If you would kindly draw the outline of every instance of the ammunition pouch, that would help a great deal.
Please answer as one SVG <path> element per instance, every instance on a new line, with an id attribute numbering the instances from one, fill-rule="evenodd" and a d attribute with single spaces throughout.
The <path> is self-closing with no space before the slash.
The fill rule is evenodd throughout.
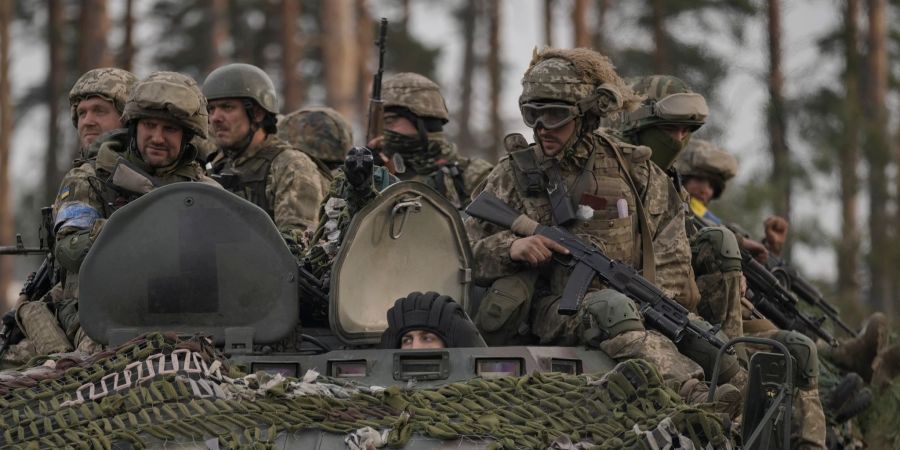
<path id="1" fill-rule="evenodd" d="M 773 334 L 770 338 L 784 344 L 788 349 L 796 365 L 796 369 L 794 372 L 795 384 L 801 389 L 809 389 L 815 386 L 819 371 L 818 364 L 817 348 L 815 343 L 806 336 L 799 332 L 784 330 L 779 330 Z"/>
<path id="2" fill-rule="evenodd" d="M 596 347 L 603 341 L 629 331 L 638 331 L 645 330 L 638 310 L 633 301 L 623 294 L 611 289 L 605 289 L 588 293 L 583 300 L 583 305 L 580 312 L 583 326 L 582 333 L 582 339 L 586 344 Z"/>
<path id="3" fill-rule="evenodd" d="M 718 349 L 706 340 L 687 332 L 677 345 L 680 352 L 699 364 L 703 368 L 707 380 L 713 379 L 713 372 L 718 351 Z M 725 353 L 722 358 L 718 380 L 719 384 L 723 384 L 728 382 L 740 371 L 740 364 L 738 358 L 732 354 Z M 692 320 L 692 323 L 707 331 L 711 331 L 715 328 L 706 321 L 700 320 Z M 730 339 L 720 331 L 715 334 L 725 343 Z"/>
<path id="4" fill-rule="evenodd" d="M 530 333 L 529 320 L 531 302 L 534 295 L 537 278 L 537 272 L 529 270 L 495 280 L 482 300 L 475 316 L 474 321 L 488 346 L 499 345 L 513 345 L 524 342 Z"/>

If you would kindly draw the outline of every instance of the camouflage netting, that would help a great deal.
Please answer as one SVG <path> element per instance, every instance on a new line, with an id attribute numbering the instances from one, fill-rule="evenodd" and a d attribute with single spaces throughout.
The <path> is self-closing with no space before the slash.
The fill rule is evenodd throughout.
<path id="1" fill-rule="evenodd" d="M 601 378 L 553 373 L 494 379 L 475 379 L 431 389 L 413 389 L 364 387 L 308 372 L 301 380 L 259 373 L 247 375 L 226 366 L 205 338 L 178 341 L 173 335 L 149 334 L 110 351 L 82 360 L 69 354 L 33 361 L 26 370 L 0 373 L 0 420 L 3 428 L 0 448 L 108 448 L 120 444 L 131 444 L 136 448 L 181 442 L 202 442 L 217 438 L 219 446 L 270 448 L 279 434 L 313 429 L 348 435 L 348 439 L 369 427 L 391 447 L 401 447 L 415 434 L 441 439 L 493 440 L 488 448 L 652 448 L 647 442 L 674 440 L 678 448 L 730 448 L 720 419 L 704 409 L 685 405 L 675 393 L 664 386 L 658 373 L 648 362 L 629 360 Z"/>

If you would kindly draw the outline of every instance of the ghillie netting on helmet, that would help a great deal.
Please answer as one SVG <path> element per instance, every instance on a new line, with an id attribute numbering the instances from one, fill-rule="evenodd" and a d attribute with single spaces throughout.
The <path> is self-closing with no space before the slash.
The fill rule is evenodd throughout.
<path id="1" fill-rule="evenodd" d="M 368 387 L 308 372 L 300 379 L 262 373 L 247 374 L 228 364 L 205 338 L 182 339 L 154 332 L 118 347 L 89 357 L 67 354 L 33 359 L 23 370 L 0 372 L 0 419 L 3 429 L 0 448 L 73 447 L 106 449 L 122 443 L 138 447 L 216 441 L 221 447 L 274 447 L 277 437 L 306 430 L 345 434 L 350 448 L 359 445 L 402 447 L 414 434 L 439 439 L 484 442 L 487 448 L 568 448 L 589 449 L 638 448 L 732 448 L 721 419 L 703 407 L 689 406 L 664 384 L 656 369 L 642 360 L 625 361 L 603 376 L 546 373 L 491 379 L 478 378 L 434 388 Z"/>

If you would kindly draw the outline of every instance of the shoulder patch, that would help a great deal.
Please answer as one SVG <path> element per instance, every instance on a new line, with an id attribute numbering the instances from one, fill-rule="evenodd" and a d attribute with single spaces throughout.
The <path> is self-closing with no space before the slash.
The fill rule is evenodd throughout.
<path id="1" fill-rule="evenodd" d="M 69 186 L 64 186 L 59 192 L 56 198 L 56 202 L 60 202 L 67 198 L 69 196 L 71 189 Z"/>

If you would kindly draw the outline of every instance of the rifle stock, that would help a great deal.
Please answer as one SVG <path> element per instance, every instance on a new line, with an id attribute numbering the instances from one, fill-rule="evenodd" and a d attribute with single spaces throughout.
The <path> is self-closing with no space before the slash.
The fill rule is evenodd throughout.
<path id="1" fill-rule="evenodd" d="M 698 337 L 718 349 L 726 344 L 712 332 L 705 330 L 691 321 L 685 308 L 669 297 L 630 266 L 610 259 L 598 249 L 561 227 L 537 225 L 532 234 L 545 236 L 567 248 L 570 253 L 570 262 L 565 264 L 573 269 L 563 293 L 558 310 L 558 314 L 569 315 L 575 314 L 594 277 L 598 277 L 611 288 L 635 300 L 648 325 L 678 343 L 688 334 Z M 515 210 L 491 193 L 484 190 L 465 210 L 468 215 L 507 229 L 513 228 L 515 222 L 525 216 Z"/>

